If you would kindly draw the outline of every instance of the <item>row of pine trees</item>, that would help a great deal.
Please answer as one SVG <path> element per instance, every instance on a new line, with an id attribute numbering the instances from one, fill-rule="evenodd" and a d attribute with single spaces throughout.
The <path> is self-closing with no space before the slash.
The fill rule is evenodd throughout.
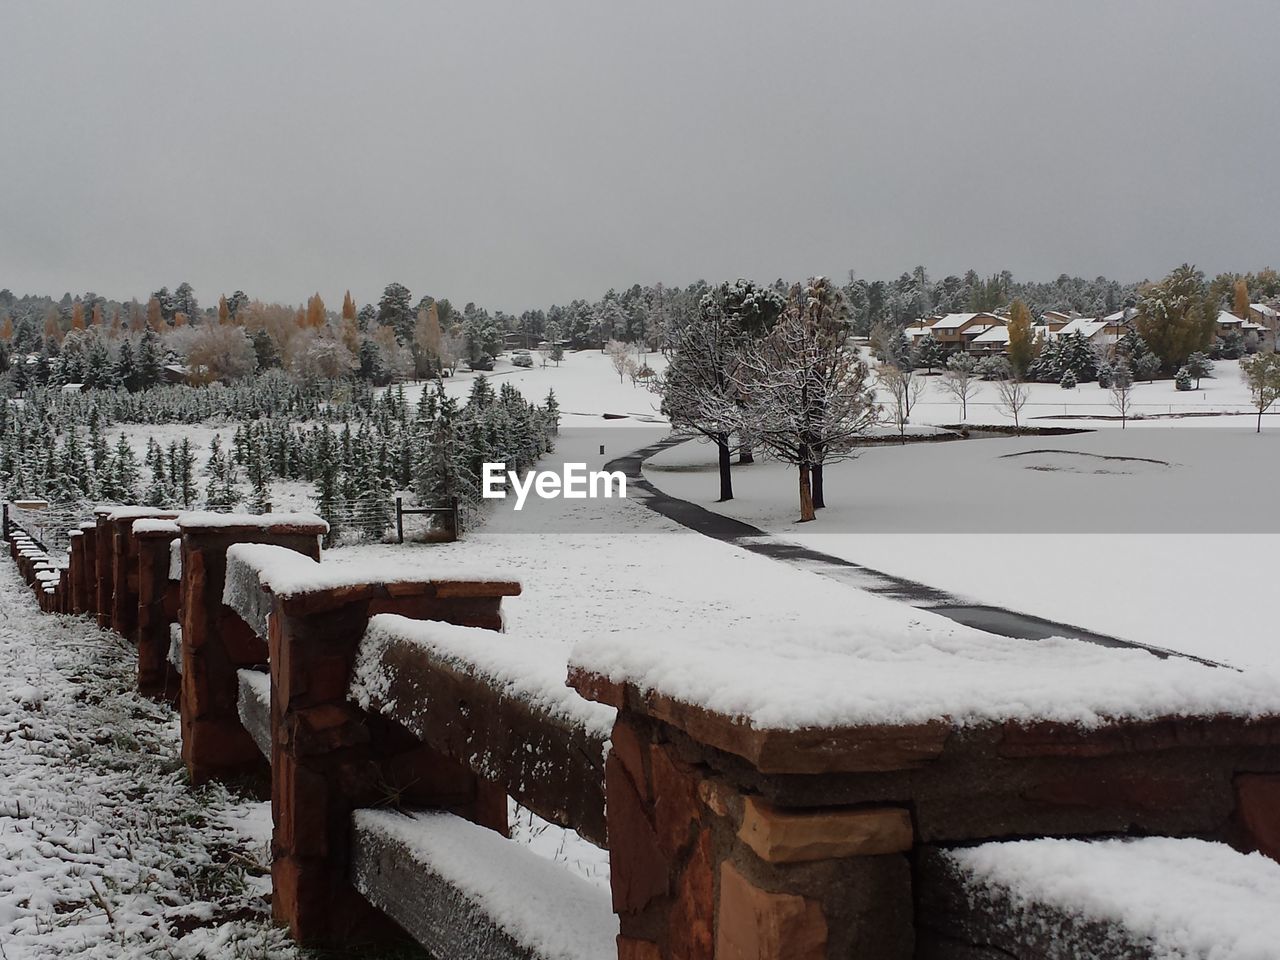
<path id="1" fill-rule="evenodd" d="M 39 498 L 70 506 L 98 503 L 141 503 L 149 506 L 266 512 L 273 508 L 272 486 L 283 481 L 310 483 L 314 509 L 332 524 L 331 540 L 348 533 L 379 540 L 390 523 L 395 493 L 404 492 L 423 506 L 448 506 L 456 497 L 468 515 L 480 505 L 482 463 L 501 462 L 521 473 L 551 449 L 560 419 L 554 392 L 540 405 L 530 403 L 509 383 L 497 390 L 481 375 L 463 404 L 446 395 L 441 381 L 424 390 L 417 404 L 408 403 L 401 388 L 380 393 L 359 390 L 324 400 L 281 379 L 265 377 L 229 388 L 169 388 L 131 395 L 122 388 L 80 395 L 38 390 L 22 405 L 0 404 L 0 485 L 7 499 Z M 111 441 L 112 428 L 125 423 L 192 423 L 206 420 L 229 423 L 226 436 L 215 434 L 202 461 L 189 437 L 163 444 L 150 437 L 141 459 L 121 432 Z"/>

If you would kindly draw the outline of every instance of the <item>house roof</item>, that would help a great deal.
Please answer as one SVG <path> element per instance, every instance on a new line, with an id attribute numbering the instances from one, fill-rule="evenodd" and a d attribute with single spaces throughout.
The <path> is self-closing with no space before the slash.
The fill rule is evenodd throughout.
<path id="1" fill-rule="evenodd" d="M 1092 339 L 1095 335 L 1104 330 L 1110 325 L 1106 319 L 1088 318 L 1075 318 L 1058 331 L 1058 336 L 1064 336 L 1075 333 L 1081 333 L 1087 339 Z"/>
<path id="2" fill-rule="evenodd" d="M 988 317 L 992 319 L 996 319 L 993 315 L 984 313 L 950 313 L 933 322 L 932 329 L 937 330 L 945 329 L 950 330 L 958 329 L 980 317 Z"/>
<path id="3" fill-rule="evenodd" d="M 1280 312 L 1274 308 L 1262 303 L 1251 303 L 1250 308 L 1268 317 L 1275 317 L 1280 316 Z"/>
<path id="4" fill-rule="evenodd" d="M 1218 315 L 1218 324 L 1222 326 L 1237 325 L 1244 323 L 1242 319 L 1226 311 L 1220 311 Z"/>
<path id="5" fill-rule="evenodd" d="M 1007 344 L 1010 338 L 1007 325 L 997 324 L 989 327 L 977 336 L 973 338 L 972 342 L 976 344 L 986 344 L 990 343 L 999 344 Z"/>

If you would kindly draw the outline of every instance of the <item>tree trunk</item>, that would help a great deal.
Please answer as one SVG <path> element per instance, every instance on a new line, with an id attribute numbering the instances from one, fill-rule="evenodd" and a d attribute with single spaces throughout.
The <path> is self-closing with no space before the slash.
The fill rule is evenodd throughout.
<path id="1" fill-rule="evenodd" d="M 740 444 L 738 449 L 739 453 L 738 464 L 754 464 L 754 453 L 751 444 L 745 441 Z"/>
<path id="2" fill-rule="evenodd" d="M 1256 433 L 1260 434 L 1261 430 L 1261 427 L 1263 411 L 1260 406 L 1258 414 L 1257 421 Z"/>
<path id="3" fill-rule="evenodd" d="M 725 434 L 717 434 L 714 439 L 717 445 L 720 486 L 720 494 L 718 502 L 725 502 L 733 499 L 731 468 L 731 449 L 729 443 L 729 436 Z"/>
<path id="4" fill-rule="evenodd" d="M 815 463 L 812 467 L 811 474 L 812 496 L 814 509 L 821 509 L 825 507 L 824 491 L 824 465 L 821 463 Z"/>
<path id="5" fill-rule="evenodd" d="M 799 468 L 800 522 L 814 521 L 815 515 L 812 494 L 810 465 L 806 462 L 801 462 Z"/>

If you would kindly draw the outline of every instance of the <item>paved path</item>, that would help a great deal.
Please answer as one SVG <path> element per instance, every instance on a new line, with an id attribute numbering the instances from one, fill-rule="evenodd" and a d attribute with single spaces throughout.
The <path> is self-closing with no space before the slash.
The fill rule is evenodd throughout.
<path id="1" fill-rule="evenodd" d="M 1158 657 L 1178 656 L 1215 666 L 1224 666 L 1213 661 L 1114 637 L 1001 607 L 976 603 L 925 584 L 870 568 L 830 554 L 796 544 L 744 522 L 709 510 L 695 503 L 672 496 L 657 488 L 643 474 L 643 464 L 647 459 L 688 439 L 674 435 L 608 462 L 604 469 L 625 473 L 629 498 L 697 533 L 827 577 L 856 588 L 944 616 L 959 623 L 995 634 L 1034 641 L 1055 637 L 1066 637 L 1109 647 L 1145 650 Z"/>

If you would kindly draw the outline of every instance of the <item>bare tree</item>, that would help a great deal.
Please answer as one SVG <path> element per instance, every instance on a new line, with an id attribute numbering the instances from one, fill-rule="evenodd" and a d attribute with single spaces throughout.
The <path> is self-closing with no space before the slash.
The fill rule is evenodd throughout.
<path id="1" fill-rule="evenodd" d="M 962 406 L 962 424 L 967 420 L 967 402 L 977 393 L 976 363 L 970 355 L 963 353 L 957 353 L 948 358 L 942 384 L 943 388 Z"/>
<path id="2" fill-rule="evenodd" d="M 1120 416 L 1122 426 L 1122 430 L 1126 428 L 1127 420 L 1130 416 L 1132 405 L 1133 374 L 1127 363 L 1119 362 L 1113 370 L 1110 389 L 1111 397 L 1111 404 Z"/>
<path id="3" fill-rule="evenodd" d="M 619 376 L 620 384 L 624 382 L 624 376 L 626 372 L 627 364 L 631 356 L 631 350 L 628 344 L 617 340 L 609 340 L 605 346 L 605 350 L 615 371 Z"/>
<path id="4" fill-rule="evenodd" d="M 815 510 L 825 502 L 820 479 L 824 464 L 855 457 L 857 440 L 881 420 L 881 412 L 869 387 L 870 373 L 858 350 L 849 345 L 844 329 L 844 303 L 839 291 L 825 278 L 812 279 L 805 286 L 793 285 L 780 318 L 765 338 L 747 345 L 736 375 L 745 401 L 737 431 L 759 440 L 774 458 L 797 466 L 801 523 L 815 519 Z"/>
<path id="5" fill-rule="evenodd" d="M 1280 398 L 1280 353 L 1268 352 L 1244 358 L 1240 361 L 1241 372 L 1249 388 L 1252 401 L 1257 411 L 1257 433 L 1261 433 L 1262 416 L 1273 403 Z"/>
<path id="6" fill-rule="evenodd" d="M 905 427 L 910 421 L 911 412 L 925 387 L 925 381 L 908 368 L 886 363 L 877 368 L 877 386 L 885 391 L 888 397 L 887 407 L 889 418 L 898 428 L 901 440 L 905 443 Z"/>
<path id="7" fill-rule="evenodd" d="M 999 408 L 1014 420 L 1015 432 L 1020 433 L 1021 425 L 1021 413 L 1029 398 L 1029 391 L 1025 382 L 1012 376 L 1006 379 L 997 381 L 997 392 Z"/>

